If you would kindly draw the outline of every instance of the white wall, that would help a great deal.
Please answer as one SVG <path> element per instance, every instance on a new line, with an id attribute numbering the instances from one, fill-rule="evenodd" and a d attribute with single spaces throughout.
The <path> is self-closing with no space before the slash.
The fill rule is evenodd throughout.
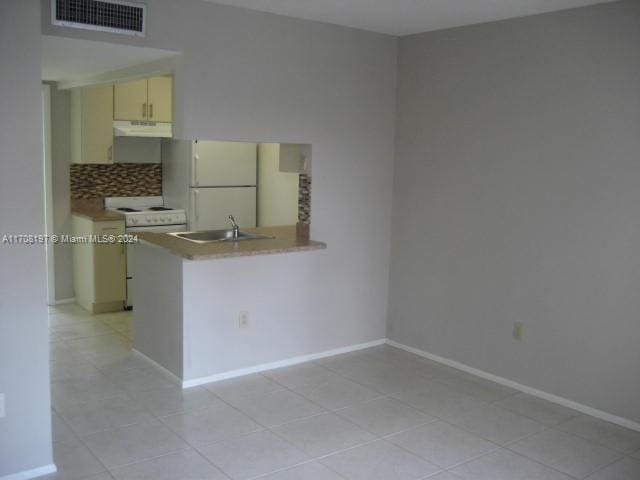
<path id="1" fill-rule="evenodd" d="M 299 175 L 295 173 L 280 172 L 279 168 L 280 160 L 280 145 L 275 143 L 263 143 L 258 145 L 258 187 L 257 191 L 258 215 L 258 226 L 269 226 L 292 225 L 297 224 L 298 212 L 298 195 Z"/>
<path id="2" fill-rule="evenodd" d="M 174 73 L 176 134 L 180 137 L 266 142 L 299 142 L 313 144 L 313 196 L 311 236 L 328 243 L 329 247 L 306 280 L 306 288 L 314 293 L 314 303 L 309 306 L 306 336 L 316 337 L 318 342 L 333 348 L 385 337 L 386 323 L 394 144 L 396 40 L 388 36 L 213 4 L 202 1 L 149 0 L 148 4 L 149 20 L 147 37 L 142 39 L 46 26 L 46 12 L 43 28 L 47 34 L 107 40 L 184 52 Z M 287 294 L 280 292 L 282 309 L 286 310 Z M 253 262 L 243 262 L 240 266 L 250 272 Z M 44 2 L 45 13 L 50 2 Z"/>
<path id="3" fill-rule="evenodd" d="M 334 275 L 321 267 L 331 258 L 330 250 L 308 252 L 198 261 L 183 261 L 182 274 L 184 357 L 183 379 L 190 380 L 306 355 L 327 351 L 340 347 L 363 343 L 384 338 L 377 322 L 354 322 L 341 315 L 342 309 L 352 309 L 348 302 L 317 288 L 317 283 L 334 281 Z M 249 328 L 238 329 L 238 318 L 241 311 L 249 313 Z"/>
<path id="4" fill-rule="evenodd" d="M 397 152 L 395 185 L 389 337 L 397 341 L 632 420 L 640 422 L 640 254 L 640 171 L 638 160 L 640 144 L 640 3 L 620 2 L 600 6 L 409 37 L 400 41 Z M 526 325 L 523 342 L 512 340 L 511 333 L 516 320 Z"/>
<path id="5" fill-rule="evenodd" d="M 0 477 L 16 472 L 38 468 L 52 463 L 49 382 L 45 246 L 18 246 L 1 243 L 0 249 L 0 392 L 5 394 L 6 417 L 0 420 Z M 0 154 L 0 222 L 2 234 L 19 234 L 42 233 L 44 228 L 43 186 L 42 111 L 40 71 L 41 46 L 40 42 L 39 5 L 35 0 L 3 0 L 0 4 Z"/>

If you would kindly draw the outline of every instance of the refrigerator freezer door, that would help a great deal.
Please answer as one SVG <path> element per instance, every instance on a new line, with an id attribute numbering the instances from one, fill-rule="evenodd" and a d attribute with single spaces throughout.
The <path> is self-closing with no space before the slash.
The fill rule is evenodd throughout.
<path id="1" fill-rule="evenodd" d="M 191 188 L 191 216 L 189 220 L 189 229 L 194 231 L 224 229 L 230 226 L 228 216 L 233 215 L 240 228 L 256 227 L 256 187 L 227 187 L 217 188 Z"/>
<path id="2" fill-rule="evenodd" d="M 257 143 L 206 141 L 194 142 L 193 151 L 192 186 L 197 187 L 220 186 L 237 186 L 256 185 L 257 157 Z"/>

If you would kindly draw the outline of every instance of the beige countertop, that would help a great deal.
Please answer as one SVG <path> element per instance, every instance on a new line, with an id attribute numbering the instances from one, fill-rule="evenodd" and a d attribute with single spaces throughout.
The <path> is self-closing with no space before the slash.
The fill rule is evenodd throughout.
<path id="1" fill-rule="evenodd" d="M 79 206 L 73 206 L 71 213 L 75 215 L 81 216 L 89 219 L 93 221 L 113 221 L 122 220 L 124 221 L 125 217 L 121 214 L 116 212 L 107 210 L 103 208 L 95 208 Z"/>
<path id="2" fill-rule="evenodd" d="M 265 227 L 246 229 L 245 230 L 275 237 L 274 239 L 245 240 L 237 242 L 215 242 L 204 244 L 196 243 L 164 233 L 156 233 L 150 232 L 138 233 L 138 239 L 163 248 L 170 252 L 190 260 L 199 260 L 284 253 L 317 250 L 326 248 L 326 243 L 296 237 L 296 226 L 283 226 L 279 227 Z"/>

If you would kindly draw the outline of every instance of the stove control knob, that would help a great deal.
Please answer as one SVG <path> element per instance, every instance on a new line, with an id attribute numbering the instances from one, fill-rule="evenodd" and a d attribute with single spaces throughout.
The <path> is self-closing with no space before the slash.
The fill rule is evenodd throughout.
<path id="1" fill-rule="evenodd" d="M 138 223 L 138 219 L 131 219 L 131 224 L 135 224 L 134 225 Z"/>

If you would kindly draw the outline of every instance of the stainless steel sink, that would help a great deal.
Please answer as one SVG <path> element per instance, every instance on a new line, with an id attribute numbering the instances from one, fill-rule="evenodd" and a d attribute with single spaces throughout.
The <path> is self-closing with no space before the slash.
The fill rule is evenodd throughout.
<path id="1" fill-rule="evenodd" d="M 271 239 L 276 238 L 271 236 L 245 232 L 239 232 L 237 240 L 233 238 L 233 229 L 227 230 L 217 230 L 207 231 L 187 232 L 167 233 L 170 235 L 196 243 L 230 242 L 248 240 Z"/>

